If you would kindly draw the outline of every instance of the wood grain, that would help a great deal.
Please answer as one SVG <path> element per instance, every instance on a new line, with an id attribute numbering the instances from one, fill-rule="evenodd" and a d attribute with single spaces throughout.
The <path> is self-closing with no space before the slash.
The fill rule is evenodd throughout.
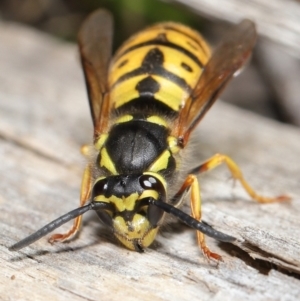
<path id="1" fill-rule="evenodd" d="M 299 24 L 300 16 L 300 2 L 295 0 L 276 0 L 272 1 L 264 0 L 249 0 L 245 1 L 237 0 L 174 0 L 169 2 L 173 4 L 179 3 L 191 9 L 191 11 L 207 18 L 219 21 L 211 24 L 210 29 L 214 27 L 213 31 L 222 32 L 227 25 L 222 21 L 230 23 L 237 23 L 242 19 L 247 18 L 255 22 L 260 37 L 256 46 L 254 58 L 255 62 L 255 68 L 249 68 L 237 80 L 237 89 L 227 89 L 223 97 L 227 102 L 237 104 L 241 107 L 246 108 L 259 113 L 265 116 L 272 116 L 276 118 L 298 126 L 300 125 L 299 85 L 300 63 L 300 28 Z M 240 97 L 242 93 L 246 93 L 244 97 Z M 215 25 L 219 23 L 219 27 Z"/>
<path id="2" fill-rule="evenodd" d="M 0 203 L 1 216 L 0 223 L 0 300 L 9 300 L 218 300 L 298 300 L 300 292 L 299 232 L 300 222 L 300 159 L 299 129 L 274 122 L 219 102 L 213 108 L 194 135 L 188 156 L 191 163 L 199 162 L 217 152 L 226 153 L 235 159 L 240 165 L 250 183 L 261 192 L 270 195 L 288 193 L 294 199 L 289 203 L 281 204 L 259 205 L 249 199 L 238 183 L 233 188 L 225 166 L 200 177 L 203 200 L 203 219 L 214 227 L 238 238 L 236 245 L 220 243 L 211 239 L 207 240 L 209 247 L 223 256 L 224 262 L 216 266 L 207 262 L 197 249 L 194 232 L 178 222 L 172 222 L 159 236 L 156 243 L 142 254 L 129 251 L 118 245 L 106 230 L 102 228 L 93 214 L 87 214 L 84 219 L 84 226 L 78 238 L 68 243 L 48 245 L 46 237 L 17 253 L 8 252 L 7 247 L 29 234 L 53 219 L 77 206 L 81 176 L 86 161 L 79 153 L 80 145 L 92 142 L 92 131 L 86 94 L 78 59 L 77 48 L 73 45 L 63 43 L 34 31 L 14 25 L 1 23 L 0 28 L 1 41 L 0 46 Z"/>
<path id="3" fill-rule="evenodd" d="M 275 0 L 271 1 L 265 0 L 248 0 L 244 1 L 238 0 L 228 0 L 224 1 L 220 0 L 173 0 L 169 2 L 177 2 L 192 9 L 200 14 L 205 15 L 211 18 L 236 23 L 244 18 L 248 18 L 254 21 L 257 25 L 259 34 L 283 46 L 283 48 L 296 57 L 300 59 L 300 27 L 299 23 L 300 15 L 300 3 L 294 0 Z"/>

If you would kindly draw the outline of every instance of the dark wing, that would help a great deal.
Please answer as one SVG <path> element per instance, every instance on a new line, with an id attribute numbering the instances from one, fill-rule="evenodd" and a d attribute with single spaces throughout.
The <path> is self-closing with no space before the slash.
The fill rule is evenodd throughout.
<path id="1" fill-rule="evenodd" d="M 213 55 L 205 67 L 203 72 L 200 77 L 198 82 L 190 96 L 187 100 L 179 115 L 178 123 L 173 131 L 173 135 L 179 138 L 183 147 L 186 144 L 191 133 L 206 113 L 216 100 L 220 93 L 233 76 L 235 72 L 243 66 L 249 57 L 255 44 L 257 35 L 256 33 L 255 24 L 249 20 L 243 20 L 243 21 L 231 29 L 229 33 L 225 37 L 221 43 L 216 49 Z"/>
<path id="2" fill-rule="evenodd" d="M 78 38 L 82 65 L 84 72 L 88 94 L 90 107 L 94 128 L 94 138 L 102 131 L 104 131 L 107 124 L 107 118 L 109 111 L 109 103 L 107 81 L 107 75 L 112 49 L 113 21 L 111 14 L 108 11 L 100 9 L 91 14 L 83 24 L 79 32 Z"/>

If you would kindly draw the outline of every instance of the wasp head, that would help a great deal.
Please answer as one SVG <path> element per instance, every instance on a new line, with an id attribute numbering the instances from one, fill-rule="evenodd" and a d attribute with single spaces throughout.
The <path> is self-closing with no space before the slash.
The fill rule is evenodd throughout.
<path id="1" fill-rule="evenodd" d="M 149 203 L 150 200 L 156 200 L 165 201 L 166 197 L 165 181 L 160 175 L 150 172 L 146 172 L 141 175 L 116 175 L 97 179 L 94 185 L 92 195 L 92 202 L 100 202 L 108 204 L 106 209 L 97 211 L 98 216 L 103 223 L 112 229 L 113 233 L 123 245 L 130 249 L 141 252 L 144 248 L 149 246 L 154 240 L 158 231 L 159 225 L 163 218 L 164 214 L 163 210 Z"/>

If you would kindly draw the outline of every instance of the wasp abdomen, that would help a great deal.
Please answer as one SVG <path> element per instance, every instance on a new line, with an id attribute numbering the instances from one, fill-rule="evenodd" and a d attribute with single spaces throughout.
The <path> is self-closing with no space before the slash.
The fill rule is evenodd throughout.
<path id="1" fill-rule="evenodd" d="M 184 26 L 172 23 L 163 23 L 149 28 L 139 33 L 123 45 L 119 50 L 111 63 L 109 80 L 110 92 L 110 100 L 114 108 L 118 110 L 125 106 L 135 108 L 137 102 L 141 102 L 148 101 L 145 105 L 144 110 L 160 104 L 172 113 L 178 113 L 191 93 L 198 80 L 200 75 L 210 56 L 210 52 L 208 46 L 199 34 L 192 30 Z M 152 99 L 152 104 L 149 105 Z"/>

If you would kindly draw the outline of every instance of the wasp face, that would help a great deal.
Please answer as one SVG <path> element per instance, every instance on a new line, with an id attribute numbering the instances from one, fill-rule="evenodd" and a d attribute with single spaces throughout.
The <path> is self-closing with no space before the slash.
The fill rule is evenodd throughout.
<path id="1" fill-rule="evenodd" d="M 145 173 L 141 175 L 116 175 L 97 179 L 93 188 L 93 192 L 92 196 L 93 202 L 102 202 L 109 205 L 106 210 L 97 211 L 98 216 L 103 223 L 111 228 L 116 237 L 128 248 L 133 250 L 140 251 L 145 247 L 149 246 L 154 240 L 158 230 L 158 224 L 162 219 L 164 214 L 163 210 L 149 204 L 149 199 L 165 201 L 165 190 L 164 185 L 155 173 Z"/>

